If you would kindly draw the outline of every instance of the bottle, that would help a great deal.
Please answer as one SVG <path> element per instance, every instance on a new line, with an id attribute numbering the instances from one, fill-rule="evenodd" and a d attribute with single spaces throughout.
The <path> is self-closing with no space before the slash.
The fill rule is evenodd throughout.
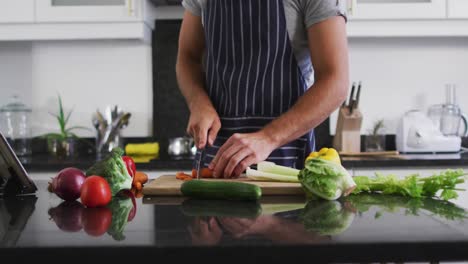
<path id="1" fill-rule="evenodd" d="M 4 106 L 0 108 L 0 130 L 4 135 L 7 139 L 12 148 L 17 156 L 26 156 L 31 155 L 32 151 L 31 146 L 31 134 L 30 121 L 31 109 L 24 104 L 17 95 L 13 95 L 10 99 L 8 103 Z"/>

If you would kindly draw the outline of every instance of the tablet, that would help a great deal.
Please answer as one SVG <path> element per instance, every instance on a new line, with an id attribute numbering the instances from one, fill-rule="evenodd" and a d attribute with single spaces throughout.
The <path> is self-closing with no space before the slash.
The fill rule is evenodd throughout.
<path id="1" fill-rule="evenodd" d="M 19 195 L 25 195 L 34 194 L 37 190 L 37 188 L 33 181 L 30 179 L 26 171 L 6 139 L 0 131 L 0 196 Z"/>

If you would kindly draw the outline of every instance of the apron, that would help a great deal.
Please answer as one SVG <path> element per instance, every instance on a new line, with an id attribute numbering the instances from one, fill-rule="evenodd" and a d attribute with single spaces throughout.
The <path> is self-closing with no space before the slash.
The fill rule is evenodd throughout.
<path id="1" fill-rule="evenodd" d="M 249 133 L 257 131 L 288 110 L 308 88 L 295 58 L 287 31 L 283 0 L 208 0 L 206 11 L 203 15 L 203 21 L 206 47 L 205 60 L 205 81 L 207 92 L 220 117 L 222 127 L 213 145 L 205 150 L 205 159 L 202 165 L 207 166 L 216 155 L 217 151 L 233 133 Z M 312 130 L 305 135 L 273 151 L 267 160 L 283 166 L 303 168 L 305 156 L 315 149 L 314 135 Z M 198 160 L 199 151 L 194 160 Z"/>

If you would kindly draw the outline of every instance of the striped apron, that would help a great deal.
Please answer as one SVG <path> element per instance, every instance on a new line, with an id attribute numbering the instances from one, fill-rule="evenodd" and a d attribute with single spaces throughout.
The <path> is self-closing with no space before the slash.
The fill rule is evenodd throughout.
<path id="1" fill-rule="evenodd" d="M 205 81 L 207 92 L 220 117 L 222 127 L 212 147 L 207 147 L 204 163 L 206 167 L 216 155 L 217 151 L 233 133 L 249 133 L 257 131 L 288 110 L 308 88 L 295 58 L 288 34 L 284 9 L 283 0 L 207 0 L 207 10 L 203 15 L 203 21 L 206 45 L 205 62 L 206 77 Z M 305 135 L 273 151 L 267 160 L 286 166 L 299 168 L 303 167 L 305 156 L 315 148 L 313 130 Z"/>

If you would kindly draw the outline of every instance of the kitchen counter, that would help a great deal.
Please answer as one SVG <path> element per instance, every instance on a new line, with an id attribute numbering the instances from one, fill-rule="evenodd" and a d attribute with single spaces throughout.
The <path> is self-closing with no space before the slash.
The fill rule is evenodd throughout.
<path id="1" fill-rule="evenodd" d="M 342 162 L 344 167 L 350 169 L 380 167 L 384 168 L 399 167 L 459 167 L 468 165 L 468 152 L 463 153 L 447 154 L 422 154 L 400 155 L 396 157 L 342 157 Z M 28 172 L 40 172 L 57 171 L 63 168 L 73 166 L 81 169 L 85 169 L 91 166 L 96 160 L 96 156 L 90 156 L 64 160 L 57 159 L 46 155 L 33 155 L 32 157 L 21 160 L 23 164 Z M 141 170 L 190 170 L 192 167 L 192 159 L 188 157 L 177 159 L 167 158 L 154 159 L 147 163 L 137 163 L 137 167 Z"/>
<path id="2" fill-rule="evenodd" d="M 68 204 L 46 191 L 46 181 L 35 180 L 38 190 L 35 197 L 11 198 L 0 199 L 0 255 L 3 259 L 15 259 L 20 262 L 33 261 L 40 262 L 95 261 L 100 258 L 109 263 L 121 263 L 142 262 L 142 259 L 163 263 L 191 262 L 201 260 L 205 263 L 286 263 L 301 263 L 305 260 L 316 262 L 345 262 L 468 261 L 468 222 L 466 209 L 454 204 L 433 199 L 415 200 L 400 197 L 368 195 L 353 196 L 339 201 L 307 201 L 302 197 L 263 197 L 259 203 L 239 203 L 223 201 L 208 201 L 184 200 L 180 197 L 150 197 L 136 198 L 134 208 L 131 198 L 122 199 L 108 208 L 85 208 L 78 202 Z"/>

